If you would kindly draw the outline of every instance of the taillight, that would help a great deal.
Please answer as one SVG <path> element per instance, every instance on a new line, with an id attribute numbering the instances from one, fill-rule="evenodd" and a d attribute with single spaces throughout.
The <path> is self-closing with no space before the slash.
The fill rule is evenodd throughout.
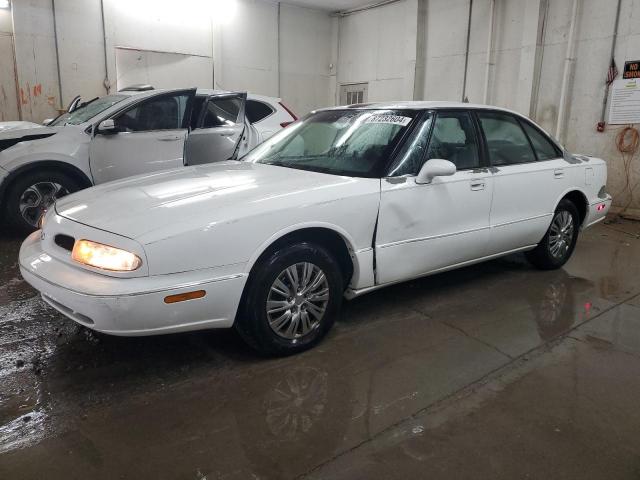
<path id="1" fill-rule="evenodd" d="M 279 102 L 279 105 L 291 116 L 293 120 L 290 122 L 284 122 L 280 124 L 283 128 L 297 120 L 298 118 L 283 102 Z"/>

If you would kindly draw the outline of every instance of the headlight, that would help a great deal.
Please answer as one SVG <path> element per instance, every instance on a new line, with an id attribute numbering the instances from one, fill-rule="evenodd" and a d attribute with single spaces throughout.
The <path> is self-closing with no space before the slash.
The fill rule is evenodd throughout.
<path id="1" fill-rule="evenodd" d="M 141 259 L 133 253 L 121 249 L 83 239 L 75 242 L 72 253 L 72 258 L 77 262 L 99 268 L 112 271 L 133 271 L 140 267 L 142 263 Z"/>

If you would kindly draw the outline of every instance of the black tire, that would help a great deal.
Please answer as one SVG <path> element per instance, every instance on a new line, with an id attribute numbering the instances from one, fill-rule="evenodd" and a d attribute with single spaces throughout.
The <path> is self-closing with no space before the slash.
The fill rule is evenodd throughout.
<path id="1" fill-rule="evenodd" d="M 569 260 L 575 248 L 578 237 L 580 226 L 580 217 L 577 209 L 573 202 L 564 198 L 560 202 L 554 213 L 550 226 L 545 235 L 535 249 L 526 254 L 528 260 L 536 267 L 543 270 L 551 270 L 560 268 Z M 562 241 L 560 251 L 554 253 L 553 248 L 555 246 L 554 239 L 554 228 L 558 227 L 557 222 L 568 214 L 572 222 L 572 228 L 570 238 Z"/>
<path id="2" fill-rule="evenodd" d="M 39 189 L 43 189 L 42 185 L 51 184 L 50 194 L 45 195 L 45 201 L 41 202 L 43 207 L 48 208 L 52 202 L 48 200 L 54 200 L 84 188 L 76 179 L 63 172 L 49 169 L 29 172 L 20 176 L 14 180 L 7 190 L 6 199 L 5 212 L 4 210 L 5 219 L 13 228 L 21 232 L 30 232 L 37 229 L 37 221 L 35 225 L 29 221 L 25 217 L 35 218 L 40 206 L 31 207 L 25 216 L 21 213 L 20 206 L 21 200 L 30 188 L 40 185 Z M 59 186 L 60 190 L 54 191 Z"/>
<path id="3" fill-rule="evenodd" d="M 244 293 L 235 326 L 239 334 L 249 345 L 262 354 L 273 356 L 284 356 L 298 353 L 311 348 L 321 341 L 332 326 L 339 312 L 344 291 L 343 286 L 344 282 L 339 265 L 332 255 L 323 247 L 311 243 L 303 242 L 284 247 L 271 253 L 258 264 L 253 270 Z M 295 334 L 299 334 L 298 338 L 285 338 L 271 327 L 267 310 L 267 302 L 270 298 L 288 302 L 284 295 L 280 298 L 273 296 L 272 286 L 281 275 L 286 274 L 285 270 L 296 265 L 302 279 L 305 263 L 315 267 L 325 275 L 326 283 L 321 279 L 324 290 L 328 291 L 328 298 L 324 304 L 324 311 L 318 320 L 305 311 L 306 325 L 315 324 L 311 330 L 303 334 L 304 328 L 301 317 L 296 320 Z M 300 306 L 295 299 L 290 307 L 278 307 L 284 309 L 281 314 L 303 315 L 300 309 L 312 308 L 303 298 Z M 293 324 L 294 320 L 285 320 L 283 326 Z M 291 288 L 292 282 L 286 280 L 287 288 Z M 317 275 L 317 271 L 313 270 L 312 274 Z M 310 295 L 314 302 L 316 297 Z M 315 283 L 310 279 L 309 284 Z"/>

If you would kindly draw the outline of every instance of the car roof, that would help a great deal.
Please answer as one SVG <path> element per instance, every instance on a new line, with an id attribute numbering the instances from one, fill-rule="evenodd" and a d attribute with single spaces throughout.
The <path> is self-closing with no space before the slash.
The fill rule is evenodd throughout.
<path id="1" fill-rule="evenodd" d="M 391 102 L 377 102 L 331 107 L 323 109 L 318 109 L 314 111 L 329 110 L 352 109 L 375 109 L 418 110 L 441 109 L 457 109 L 461 108 L 468 109 L 485 109 L 498 110 L 523 116 L 519 113 L 505 108 L 481 104 L 474 104 L 462 102 L 444 101 L 393 101 Z"/>
<path id="2" fill-rule="evenodd" d="M 210 89 L 198 88 L 196 92 L 196 96 L 204 96 L 225 94 L 234 93 L 238 92 L 216 89 Z M 254 94 L 247 91 L 247 97 L 251 99 L 272 102 L 277 102 L 281 100 L 280 98 Z"/>
<path id="3" fill-rule="evenodd" d="M 177 89 L 157 89 L 145 91 L 119 91 L 115 94 L 121 95 L 142 98 L 160 93 L 168 93 L 183 90 L 187 90 L 190 88 L 181 88 Z M 196 96 L 206 96 L 226 94 L 235 93 L 239 93 L 236 91 L 231 91 L 218 89 L 196 88 Z M 270 102 L 279 102 L 281 98 L 254 94 L 252 93 L 247 93 L 248 98 L 256 100 L 260 100 Z"/>

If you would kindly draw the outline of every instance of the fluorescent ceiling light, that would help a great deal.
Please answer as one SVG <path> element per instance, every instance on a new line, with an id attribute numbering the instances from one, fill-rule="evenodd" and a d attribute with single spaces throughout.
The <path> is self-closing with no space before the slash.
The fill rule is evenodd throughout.
<path id="1" fill-rule="evenodd" d="M 0 0 L 0 9 L 9 9 L 10 7 L 10 0 Z"/>

